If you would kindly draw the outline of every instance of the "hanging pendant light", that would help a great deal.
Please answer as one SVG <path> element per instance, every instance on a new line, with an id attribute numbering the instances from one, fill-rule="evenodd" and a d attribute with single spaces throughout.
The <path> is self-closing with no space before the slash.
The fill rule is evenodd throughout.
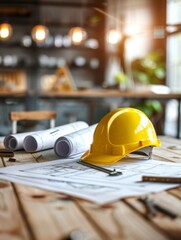
<path id="1" fill-rule="evenodd" d="M 71 41 L 74 45 L 78 45 L 82 44 L 83 41 L 87 38 L 87 34 L 86 30 L 81 26 L 83 26 L 84 18 L 84 9 L 83 9 L 85 5 L 85 0 L 81 0 L 81 8 L 79 9 L 80 19 L 80 26 L 79 24 L 76 26 L 71 28 L 69 32 L 69 36 L 71 40 Z"/>
<path id="2" fill-rule="evenodd" d="M 120 41 L 121 37 L 121 35 L 119 31 L 115 29 L 110 29 L 107 33 L 106 38 L 108 43 L 109 42 L 111 44 L 116 44 Z"/>
<path id="3" fill-rule="evenodd" d="M 80 27 L 74 27 L 70 29 L 69 35 L 73 44 L 78 45 L 80 44 L 86 39 L 87 35 L 86 31 L 82 28 Z"/>
<path id="4" fill-rule="evenodd" d="M 7 23 L 3 23 L 1 24 L 0 25 L 0 40 L 8 40 L 12 35 L 12 31 L 13 33 L 11 25 Z"/>
<path id="5" fill-rule="evenodd" d="M 37 42 L 44 42 L 47 38 L 49 34 L 49 31 L 47 27 L 43 25 L 35 25 L 37 26 L 33 27 L 31 34 L 34 41 Z"/>

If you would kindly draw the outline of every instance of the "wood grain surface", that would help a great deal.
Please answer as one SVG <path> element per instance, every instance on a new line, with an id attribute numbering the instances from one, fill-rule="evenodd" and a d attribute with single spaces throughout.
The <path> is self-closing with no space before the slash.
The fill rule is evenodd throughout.
<path id="1" fill-rule="evenodd" d="M 101 239 L 106 240 L 169 240 L 181 240 L 181 187 L 179 187 L 156 193 L 148 194 L 150 199 L 166 208 L 170 209 L 178 214 L 178 218 L 173 218 L 168 215 L 161 212 L 155 216 L 148 216 L 145 206 L 137 197 L 133 197 L 127 198 L 102 206 L 80 199 L 71 197 L 66 195 L 40 189 L 19 184 L 10 183 L 6 181 L 0 181 L 0 240 L 20 240 L 24 239 L 33 240 L 57 240 L 74 239 L 83 240 L 81 239 L 97 240 Z M 162 161 L 181 162 L 181 149 L 180 140 L 164 136 L 160 136 L 161 142 L 161 147 L 153 150 L 153 158 Z M 41 162 L 55 160 L 56 158 L 52 150 L 38 152 L 33 154 L 22 151 L 15 152 L 15 162 L 10 161 L 8 157 L 1 157 L 0 167 L 4 167 L 17 164 L 33 162 Z"/>

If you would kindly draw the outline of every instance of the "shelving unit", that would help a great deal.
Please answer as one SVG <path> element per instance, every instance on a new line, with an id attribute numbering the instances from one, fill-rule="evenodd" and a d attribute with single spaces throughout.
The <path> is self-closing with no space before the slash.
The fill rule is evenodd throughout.
<path id="1" fill-rule="evenodd" d="M 52 102 L 47 99 L 39 99 L 35 96 L 42 91 L 41 85 L 43 77 L 50 77 L 54 76 L 58 68 L 65 62 L 69 68 L 75 83 L 78 89 L 89 88 L 93 88 L 98 86 L 102 86 L 104 80 L 105 66 L 105 46 L 104 41 L 105 21 L 105 17 L 94 10 L 94 7 L 105 8 L 106 0 L 97 1 L 93 0 L 86 2 L 82 5 L 82 1 L 65 0 L 67 1 L 48 1 L 42 0 L 38 1 L 28 0 L 26 2 L 19 0 L 7 0 L 0 2 L 0 22 L 1 20 L 1 13 L 7 12 L 8 21 L 13 26 L 13 33 L 12 38 L 7 41 L 0 41 L 0 76 L 2 76 L 1 72 L 6 71 L 14 72 L 21 71 L 25 72 L 24 81 L 26 84 L 26 97 L 22 99 L 16 99 L 16 97 L 6 98 L 1 101 L 0 107 L 4 115 L 3 119 L 0 118 L 0 125 L 5 127 L 0 132 L 1 135 L 10 133 L 10 124 L 7 117 L 9 111 L 35 110 L 40 109 L 47 110 L 52 109 L 57 111 L 57 125 L 71 121 L 72 114 L 76 113 L 73 119 L 77 119 L 87 120 L 87 104 L 83 101 L 76 101 L 71 99 L 63 101 L 56 100 Z M 71 45 L 67 46 L 63 45 L 56 47 L 54 44 L 55 38 L 58 34 L 63 38 L 68 36 L 69 31 L 72 27 L 80 25 L 85 28 L 88 34 L 88 39 L 96 39 L 98 47 L 92 48 L 84 44 L 77 46 Z M 49 28 L 51 39 L 53 43 L 47 45 L 41 46 L 32 41 L 29 46 L 24 46 L 22 40 L 24 36 L 30 36 L 32 27 L 38 24 L 44 24 Z M 79 67 L 75 62 L 76 57 L 82 57 L 82 62 Z M 1 77 L 2 82 L 6 82 L 6 78 Z M 77 115 L 81 108 L 81 114 Z M 13 82 L 13 78 L 9 81 Z"/>
<path id="2" fill-rule="evenodd" d="M 60 66 L 61 66 L 61 62 L 65 62 L 74 73 L 80 71 L 85 71 L 89 70 L 90 74 L 93 75 L 92 81 L 96 85 L 100 85 L 101 81 L 104 77 L 103 65 L 102 61 L 102 57 L 99 49 L 90 49 L 82 47 L 58 48 L 53 47 L 49 48 L 42 48 L 34 47 L 27 48 L 19 46 L 14 46 L 10 45 L 8 46 L 4 46 L 0 45 L 1 52 L 0 55 L 1 61 L 0 68 L 9 69 L 9 68 L 14 69 L 24 69 L 27 73 L 31 70 L 32 71 L 45 72 L 54 74 L 55 70 Z M 80 66 L 76 66 L 75 61 L 76 57 L 81 57 L 85 62 Z M 47 58 L 46 62 L 42 63 L 41 61 L 41 57 Z M 90 61 L 95 61 L 95 63 L 91 63 L 98 66 L 92 66 Z M 17 58 L 15 63 L 13 63 L 13 57 Z M 39 81 L 38 76 L 35 82 Z"/>
<path id="3" fill-rule="evenodd" d="M 91 1 L 82 4 L 80 1 L 64 1 L 40 1 L 36 5 L 34 1 L 28 0 L 26 4 L 22 1 L 12 1 L 8 0 L 0 3 L 0 7 L 6 11 L 11 10 L 12 13 L 8 15 L 9 21 L 12 25 L 14 34 L 10 40 L 6 41 L 0 41 L 0 68 L 23 69 L 27 75 L 27 90 L 35 91 L 39 91 L 40 81 L 43 75 L 49 74 L 53 75 L 63 61 L 68 65 L 78 87 L 82 88 L 96 85 L 101 85 L 104 80 L 104 64 L 105 54 L 104 37 L 105 21 L 104 17 L 95 11 L 93 7 L 105 7 L 105 1 Z M 86 47 L 84 44 L 77 46 L 72 45 L 68 46 L 55 47 L 54 42 L 48 45 L 44 44 L 37 45 L 33 40 L 29 47 L 23 46 L 22 41 L 23 36 L 30 35 L 32 27 L 38 22 L 45 24 L 49 28 L 51 39 L 55 41 L 55 36 L 60 35 L 63 37 L 68 36 L 70 28 L 81 24 L 86 30 L 88 34 L 88 40 L 93 38 L 98 42 L 98 47 L 95 49 Z M 77 57 L 82 57 L 87 62 L 81 66 L 76 66 L 74 59 Z M 4 58 L 15 56 L 17 62 L 14 64 L 9 64 Z M 48 59 L 46 63 L 42 63 L 40 58 L 43 56 Z M 95 65 L 90 63 L 95 60 Z M 97 20 L 93 20 L 94 16 Z M 80 79 L 81 75 L 83 79 Z"/>

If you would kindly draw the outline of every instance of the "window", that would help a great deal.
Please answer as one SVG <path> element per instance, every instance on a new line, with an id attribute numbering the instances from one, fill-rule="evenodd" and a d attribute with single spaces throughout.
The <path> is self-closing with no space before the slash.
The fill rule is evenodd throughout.
<path id="1" fill-rule="evenodd" d="M 180 15 L 181 9 L 181 1 L 179 0 L 167 0 L 167 23 L 168 27 L 167 48 L 167 83 L 170 88 L 173 92 L 176 92 L 181 91 L 181 80 L 180 82 L 181 74 L 181 13 Z"/>
<path id="2" fill-rule="evenodd" d="M 181 92 L 181 80 L 180 82 L 181 74 L 181 13 L 180 15 L 181 9 L 181 1 L 179 0 L 167 0 L 167 33 L 168 33 L 166 41 L 167 41 L 167 84 L 170 88 L 172 92 Z M 165 134 L 169 135 L 174 136 L 179 133 L 176 133 L 176 126 L 178 106 L 178 102 L 176 100 L 172 100 L 167 104 L 166 113 L 165 130 Z"/>

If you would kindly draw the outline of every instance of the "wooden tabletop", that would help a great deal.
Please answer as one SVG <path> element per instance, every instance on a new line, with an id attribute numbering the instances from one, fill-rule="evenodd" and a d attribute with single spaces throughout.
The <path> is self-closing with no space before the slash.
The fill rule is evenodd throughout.
<path id="1" fill-rule="evenodd" d="M 180 100 L 181 98 L 181 94 L 180 92 L 176 93 L 165 93 L 159 92 L 161 93 L 155 93 L 149 90 L 129 90 L 123 91 L 115 89 L 103 89 L 100 88 L 96 89 L 90 89 L 78 90 L 58 91 L 37 91 L 29 93 L 27 92 L 29 91 L 14 91 L 0 90 L 0 97 L 4 98 L 7 97 L 23 97 L 21 98 L 28 96 L 36 96 L 40 98 L 53 98 L 51 97 L 58 98 L 95 98 L 113 97 L 121 98 L 119 97 L 127 98 L 131 98 L 135 99 L 136 98 L 141 99 L 139 98 L 148 99 L 168 99 L 166 100 L 172 99 L 176 99 Z"/>
<path id="2" fill-rule="evenodd" d="M 109 239 L 118 240 L 154 240 L 181 239 L 181 217 L 178 217 L 174 219 L 163 213 L 150 218 L 146 213 L 145 205 L 139 201 L 137 197 L 129 197 L 104 206 L 100 206 L 94 203 L 57 193 L 0 180 L 0 239 L 5 240 L 53 240 L 74 239 L 78 240 L 87 239 L 93 240 L 101 239 L 105 240 Z M 181 163 L 181 153 L 180 140 L 175 139 L 163 136 L 161 138 L 162 147 L 154 149 L 154 159 Z M 170 209 L 174 211 L 181 216 L 181 186 L 176 188 L 154 194 L 149 194 L 151 198 Z M 52 160 L 54 156 L 52 156 L 45 151 L 31 154 L 20 151 L 15 152 L 15 161 L 6 157 L 1 158 L 0 167 L 4 167 L 17 164 L 31 162 L 40 162 Z"/>
<path id="3" fill-rule="evenodd" d="M 38 92 L 38 96 L 44 98 L 52 97 L 59 98 L 71 98 L 69 97 L 76 98 L 95 98 L 108 97 L 115 98 L 113 97 L 121 98 L 119 97 L 127 98 L 131 98 L 135 99 L 136 98 L 141 99 L 139 98 L 152 99 L 181 99 L 181 93 L 156 93 L 146 90 L 148 91 L 140 91 L 130 90 L 124 91 L 113 89 L 86 89 L 84 90 L 77 90 L 61 91 Z"/>

